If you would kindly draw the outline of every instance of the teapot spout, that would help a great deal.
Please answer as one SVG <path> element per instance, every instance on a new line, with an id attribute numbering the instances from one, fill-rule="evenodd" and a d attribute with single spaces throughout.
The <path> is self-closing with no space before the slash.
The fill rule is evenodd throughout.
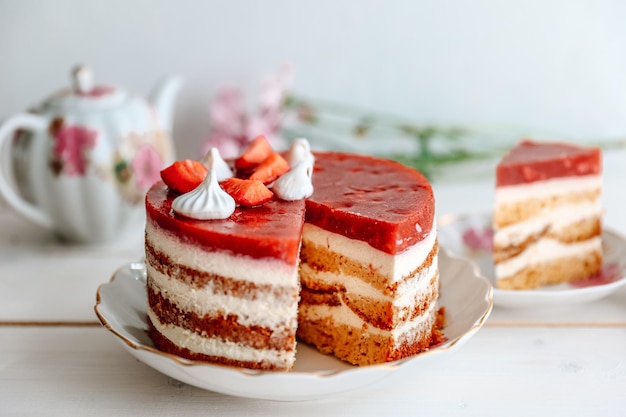
<path id="1" fill-rule="evenodd" d="M 155 87 L 151 93 L 149 99 L 155 109 L 162 127 L 167 133 L 171 135 L 173 126 L 174 106 L 176 98 L 183 82 L 181 77 L 177 76 L 169 76 L 160 81 Z"/>

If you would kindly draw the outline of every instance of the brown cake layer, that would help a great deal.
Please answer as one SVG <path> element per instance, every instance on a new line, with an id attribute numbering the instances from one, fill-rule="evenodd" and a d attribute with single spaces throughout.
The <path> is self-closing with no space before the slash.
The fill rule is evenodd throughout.
<path id="1" fill-rule="evenodd" d="M 524 252 L 529 246 L 544 238 L 550 238 L 566 244 L 581 242 L 601 235 L 602 227 L 601 218 L 597 217 L 591 217 L 577 222 L 558 230 L 553 230 L 548 226 L 538 233 L 529 236 L 522 242 L 516 245 L 502 246 L 494 243 L 494 262 L 498 263 L 517 256 Z"/>
<path id="2" fill-rule="evenodd" d="M 146 263 L 160 273 L 184 283 L 190 286 L 190 290 L 203 288 L 210 284 L 212 288 L 213 293 L 218 294 L 231 295 L 238 298 L 242 298 L 252 300 L 260 298 L 272 297 L 280 303 L 287 303 L 294 299 L 294 288 L 290 286 L 286 287 L 268 284 L 258 284 L 251 282 L 238 280 L 199 270 L 180 264 L 176 262 L 168 256 L 154 248 L 146 238 Z"/>
<path id="3" fill-rule="evenodd" d="M 595 251 L 588 254 L 556 259 L 550 262 L 532 264 L 521 270 L 513 276 L 496 279 L 497 288 L 504 289 L 529 289 L 538 288 L 542 286 L 562 283 L 585 279 L 598 272 L 602 266 L 602 253 Z"/>
<path id="4" fill-rule="evenodd" d="M 302 288 L 299 309 L 299 321 L 297 334 L 300 340 L 313 345 L 323 353 L 332 354 L 345 361 L 358 365 L 363 365 L 393 361 L 422 351 L 430 345 L 435 319 L 433 311 L 427 311 L 437 300 L 439 293 L 438 273 L 434 271 L 434 276 L 422 276 L 436 261 L 439 247 L 435 242 L 424 262 L 416 267 L 398 282 L 392 282 L 389 276 L 368 265 L 334 252 L 332 247 L 319 245 L 307 240 L 305 235 L 301 251 L 300 275 Z M 411 307 L 395 307 L 392 302 L 402 296 L 402 286 L 423 279 L 429 280 L 429 290 L 416 294 Z M 348 309 L 362 320 L 360 325 L 356 327 L 334 321 L 335 312 L 332 311 L 320 318 L 314 310 L 318 306 L 336 307 L 343 309 L 342 315 Z M 428 318 L 416 336 L 401 335 L 398 341 L 389 333 L 398 326 L 429 313 L 433 316 Z M 342 281 L 343 276 L 362 281 L 380 293 L 383 298 L 374 298 L 360 294 L 351 294 Z M 317 273 L 330 274 L 330 281 L 318 278 Z"/>
<path id="5" fill-rule="evenodd" d="M 434 339 L 438 340 L 441 335 L 436 330 L 441 324 L 438 319 L 438 315 L 434 315 L 430 321 L 425 324 L 421 332 L 412 341 L 406 340 L 396 346 L 392 338 L 388 336 L 370 333 L 362 327 L 357 328 L 343 324 L 335 323 L 331 317 L 325 317 L 319 320 L 312 321 L 308 319 L 307 307 L 303 306 L 299 313 L 298 337 L 304 342 L 312 345 L 325 354 L 332 354 L 343 360 L 356 365 L 365 365 L 393 361 L 413 355 L 428 349 Z"/>
<path id="6" fill-rule="evenodd" d="M 240 324 L 236 316 L 230 315 L 200 316 L 196 313 L 182 310 L 151 288 L 150 281 L 148 281 L 148 302 L 153 312 L 162 324 L 174 325 L 188 330 L 206 338 L 216 338 L 249 346 L 258 349 L 270 349 L 290 351 L 294 349 L 295 336 L 290 328 L 272 329 L 254 325 L 248 326 Z"/>
<path id="7" fill-rule="evenodd" d="M 390 296 L 394 294 L 398 287 L 401 283 L 412 279 L 424 269 L 430 267 L 438 252 L 438 245 L 436 242 L 425 261 L 414 270 L 406 277 L 404 277 L 402 281 L 391 283 L 388 277 L 375 270 L 368 265 L 364 265 L 338 253 L 330 251 L 326 248 L 303 239 L 301 251 L 301 264 L 305 264 L 315 271 L 326 272 L 337 274 L 341 274 L 358 278 L 380 291 L 382 294 Z M 316 284 L 312 282 L 305 277 L 300 277 L 306 285 L 310 288 L 316 289 Z"/>
<path id="8" fill-rule="evenodd" d="M 284 371 L 291 370 L 288 368 L 280 367 L 273 363 L 265 361 L 254 362 L 248 361 L 240 361 L 218 356 L 207 355 L 190 351 L 189 349 L 177 346 L 159 332 L 148 317 L 148 334 L 157 349 L 186 359 L 202 361 L 218 364 L 252 369 Z"/>
<path id="9" fill-rule="evenodd" d="M 551 196 L 547 198 L 536 198 L 528 199 L 514 203 L 501 204 L 494 210 L 493 221 L 494 227 L 500 228 L 529 219 L 536 216 L 541 215 L 542 211 L 548 208 L 554 209 L 560 206 L 571 204 L 575 204 L 587 201 L 597 201 L 600 199 L 601 191 L 599 188 L 594 190 L 586 190 L 564 194 Z"/>
<path id="10" fill-rule="evenodd" d="M 438 275 L 431 279 L 431 291 L 426 295 L 420 295 L 415 300 L 415 305 L 412 309 L 407 308 L 399 309 L 393 306 L 392 300 L 379 300 L 350 294 L 339 286 L 315 285 L 315 281 L 308 279 L 303 280 L 301 294 L 300 306 L 309 305 L 316 305 L 339 306 L 344 304 L 366 323 L 380 329 L 390 330 L 399 324 L 423 315 L 432 303 L 438 299 Z M 307 282 L 313 283 L 314 288 L 309 288 Z"/>

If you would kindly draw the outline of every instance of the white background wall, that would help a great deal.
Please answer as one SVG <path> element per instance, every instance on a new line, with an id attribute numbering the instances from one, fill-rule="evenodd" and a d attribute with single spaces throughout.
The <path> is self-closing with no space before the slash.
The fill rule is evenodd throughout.
<path id="1" fill-rule="evenodd" d="M 421 121 L 501 124 L 533 129 L 569 138 L 604 138 L 626 136 L 626 1 L 539 0 L 521 1 L 476 0 L 406 1 L 320 0 L 316 1 L 246 0 L 231 1 L 27 0 L 0 0 L 0 118 L 36 104 L 44 95 L 68 83 L 70 67 L 79 62 L 90 63 L 98 78 L 146 94 L 154 81 L 165 73 L 178 72 L 187 79 L 178 103 L 175 132 L 179 156 L 196 156 L 207 129 L 207 107 L 217 88 L 226 83 L 253 89 L 260 75 L 274 71 L 281 62 L 291 61 L 296 67 L 295 91 L 299 94 L 357 104 L 370 109 L 393 112 Z"/>

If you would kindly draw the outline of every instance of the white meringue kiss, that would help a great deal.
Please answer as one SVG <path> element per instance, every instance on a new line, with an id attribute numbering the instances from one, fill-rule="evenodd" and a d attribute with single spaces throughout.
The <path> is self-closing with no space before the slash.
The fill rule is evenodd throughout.
<path id="1" fill-rule="evenodd" d="M 233 170 L 230 167 L 224 160 L 221 156 L 217 148 L 214 147 L 209 150 L 205 156 L 202 161 L 203 165 L 210 171 L 214 167 L 217 177 L 217 181 L 220 182 L 225 180 L 234 176 Z"/>
<path id="2" fill-rule="evenodd" d="M 299 200 L 311 196 L 313 193 L 312 176 L 313 164 L 307 161 L 301 161 L 289 171 L 275 181 L 272 188 L 273 192 L 282 200 L 290 201 Z"/>
<path id="3" fill-rule="evenodd" d="M 201 184 L 193 190 L 177 197 L 172 204 L 172 209 L 179 215 L 190 218 L 200 220 L 212 220 L 228 218 L 235 210 L 236 205 L 235 200 L 220 187 L 217 180 L 216 169 L 212 168 L 207 175 Z"/>
<path id="4" fill-rule="evenodd" d="M 295 167 L 297 165 L 301 162 L 308 162 L 312 167 L 314 163 L 314 156 L 311 151 L 310 145 L 307 139 L 303 138 L 298 138 L 294 139 L 291 145 L 286 154 L 286 158 L 285 158 L 291 167 Z"/>

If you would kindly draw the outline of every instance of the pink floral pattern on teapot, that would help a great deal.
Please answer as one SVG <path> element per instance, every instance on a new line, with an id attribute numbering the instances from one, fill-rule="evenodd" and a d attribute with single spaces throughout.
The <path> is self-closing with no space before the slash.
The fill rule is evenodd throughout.
<path id="1" fill-rule="evenodd" d="M 121 196 L 127 201 L 134 204 L 138 204 L 142 202 L 148 188 L 160 179 L 160 172 L 171 159 L 168 155 L 168 149 L 167 136 L 160 132 L 151 134 L 150 141 L 143 135 L 131 134 L 124 137 L 119 148 L 114 151 L 112 170 L 100 171 L 103 177 L 108 177 L 108 173 L 112 174 L 112 178 Z"/>
<path id="2" fill-rule="evenodd" d="M 160 179 L 160 172 L 169 156 L 169 146 L 167 136 L 161 132 L 153 132 L 148 135 L 129 134 L 121 139 L 120 146 L 114 152 L 112 167 L 101 165 L 93 167 L 99 176 L 108 181 L 113 181 L 121 196 L 128 202 L 135 204 L 139 203 L 150 186 Z M 80 176 L 86 175 L 89 164 L 89 153 L 96 145 L 98 138 L 98 131 L 79 125 L 64 125 L 63 118 L 54 118 L 49 128 L 50 135 L 54 140 L 49 166 L 54 175 Z M 126 149 L 131 151 L 125 153 L 120 150 Z"/>
<path id="3" fill-rule="evenodd" d="M 86 172 L 88 161 L 88 150 L 94 148 L 96 143 L 98 132 L 83 126 L 74 125 L 64 126 L 62 118 L 55 118 L 50 125 L 49 131 L 54 140 L 54 144 L 51 155 L 50 162 L 50 167 L 55 175 L 84 176 Z"/>
<path id="4" fill-rule="evenodd" d="M 2 144 L 17 133 L 12 152 L 13 170 L 6 174 L 0 172 L 0 194 L 12 208 L 29 220 L 53 230 L 64 239 L 79 242 L 93 242 L 107 240 L 117 235 L 143 210 L 142 201 L 148 188 L 159 179 L 160 170 L 175 158 L 170 137 L 174 98 L 180 85 L 180 79 L 171 78 L 160 84 L 149 101 L 111 86 L 94 84 L 91 69 L 80 65 L 72 73 L 72 88 L 62 90 L 45 101 L 32 112 L 19 114 L 9 118 L 0 125 L 0 150 L 11 148 Z M 15 173 L 14 178 L 4 178 L 11 172 Z"/>

